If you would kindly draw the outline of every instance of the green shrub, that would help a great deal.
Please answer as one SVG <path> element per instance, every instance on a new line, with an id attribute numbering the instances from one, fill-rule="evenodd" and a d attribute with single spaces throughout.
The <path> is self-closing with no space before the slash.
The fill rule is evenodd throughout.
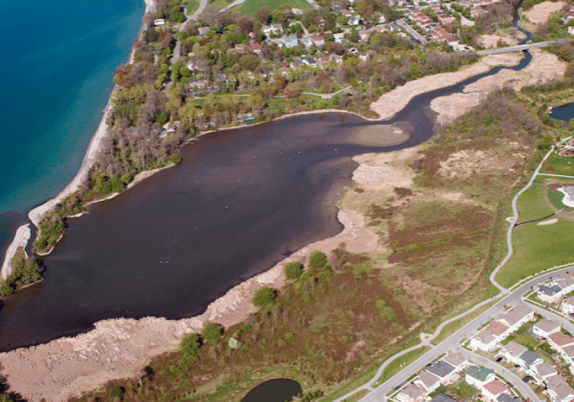
<path id="1" fill-rule="evenodd" d="M 285 266 L 284 271 L 286 277 L 291 280 L 296 279 L 297 279 L 301 276 L 303 272 L 303 265 L 297 262 L 291 262 Z"/>
<path id="2" fill-rule="evenodd" d="M 206 322 L 203 326 L 201 333 L 203 339 L 208 340 L 214 340 L 212 341 L 218 340 L 221 335 L 222 335 L 223 329 L 221 325 L 214 323 L 210 322 Z"/>
<path id="3" fill-rule="evenodd" d="M 274 304 L 275 298 L 276 300 L 277 295 L 276 291 L 268 287 L 264 286 L 258 290 L 252 298 L 252 302 L 255 306 L 260 307 L 265 307 Z"/>
<path id="4" fill-rule="evenodd" d="M 185 354 L 191 355 L 195 355 L 196 351 L 200 348 L 200 337 L 196 334 L 192 333 L 184 336 L 179 346 L 181 351 Z"/>
<path id="5" fill-rule="evenodd" d="M 171 154 L 169 158 L 171 162 L 176 163 L 181 163 L 182 161 L 182 157 L 176 154 Z"/>
<path id="6" fill-rule="evenodd" d="M 309 268 L 312 269 L 321 269 L 325 267 L 327 263 L 327 258 L 325 254 L 323 252 L 319 251 L 315 251 L 310 255 L 309 260 Z"/>

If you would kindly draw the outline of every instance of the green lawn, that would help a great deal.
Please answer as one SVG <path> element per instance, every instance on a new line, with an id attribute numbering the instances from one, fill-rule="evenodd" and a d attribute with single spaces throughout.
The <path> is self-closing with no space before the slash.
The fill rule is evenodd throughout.
<path id="1" fill-rule="evenodd" d="M 541 169 L 541 173 L 547 173 L 558 174 L 563 175 L 574 176 L 574 158 L 568 157 L 562 157 L 552 154 L 547 160 Z"/>
<path id="2" fill-rule="evenodd" d="M 243 4 L 233 8 L 233 11 L 240 11 L 244 14 L 253 14 L 260 8 L 264 6 L 269 6 L 272 11 L 277 9 L 281 6 L 287 4 L 293 8 L 297 8 L 303 10 L 309 7 L 309 3 L 304 0 L 246 0 Z"/>
<path id="3" fill-rule="evenodd" d="M 570 236 L 574 228 L 574 222 L 564 218 L 558 217 L 559 221 L 555 224 L 539 226 L 535 223 L 530 223 L 514 228 L 512 238 L 514 252 L 512 257 L 496 276 L 496 281 L 506 287 L 510 287 L 522 279 L 542 270 L 574 261 L 574 251 L 571 246 Z M 540 183 L 534 183 L 518 199 L 519 222 L 541 218 L 555 212 L 556 208 L 552 205 L 548 198 L 548 186 Z"/>
<path id="4" fill-rule="evenodd" d="M 454 388 L 450 389 L 455 395 L 464 400 L 465 399 L 470 397 L 474 395 L 478 392 L 478 390 L 470 385 L 465 381 L 462 381 L 461 383 Z"/>
<path id="5" fill-rule="evenodd" d="M 375 387 L 383 383 L 390 378 L 399 372 L 421 356 L 425 354 L 431 348 L 427 347 L 423 347 L 414 350 L 398 358 L 389 364 L 385 369 L 383 373 L 379 378 L 374 385 Z"/>
<path id="6" fill-rule="evenodd" d="M 188 17 L 189 16 L 190 16 L 198 9 L 199 5 L 199 1 L 197 0 L 187 0 L 185 5 Z"/>

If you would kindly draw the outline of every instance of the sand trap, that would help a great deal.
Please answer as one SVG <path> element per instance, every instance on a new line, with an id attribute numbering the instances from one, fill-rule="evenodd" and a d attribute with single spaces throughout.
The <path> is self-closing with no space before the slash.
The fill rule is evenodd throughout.
<path id="1" fill-rule="evenodd" d="M 529 10 L 524 12 L 523 15 L 529 20 L 533 23 L 538 24 L 546 24 L 549 16 L 552 12 L 559 11 L 567 5 L 565 2 L 561 1 L 554 3 L 550 1 L 546 1 L 536 5 Z"/>
<path id="2" fill-rule="evenodd" d="M 558 218 L 554 218 L 546 221 L 538 222 L 537 225 L 540 226 L 550 225 L 555 223 L 558 222 Z"/>

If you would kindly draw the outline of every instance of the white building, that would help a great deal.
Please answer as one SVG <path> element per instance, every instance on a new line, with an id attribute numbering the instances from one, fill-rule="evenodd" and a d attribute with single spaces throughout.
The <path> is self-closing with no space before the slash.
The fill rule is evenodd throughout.
<path id="1" fill-rule="evenodd" d="M 533 332 L 536 336 L 541 337 L 546 339 L 550 335 L 555 333 L 561 330 L 561 326 L 559 322 L 546 319 L 542 319 L 533 325 Z"/>

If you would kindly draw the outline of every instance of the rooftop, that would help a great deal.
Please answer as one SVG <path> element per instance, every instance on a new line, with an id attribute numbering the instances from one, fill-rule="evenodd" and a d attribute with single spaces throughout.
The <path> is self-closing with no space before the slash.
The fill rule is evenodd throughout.
<path id="1" fill-rule="evenodd" d="M 517 357 L 519 356 L 526 351 L 528 351 L 526 347 L 514 341 L 510 341 L 507 345 L 502 348 L 513 357 Z"/>
<path id="2" fill-rule="evenodd" d="M 485 389 L 493 395 L 497 395 L 503 392 L 508 391 L 508 387 L 498 379 L 496 379 L 484 385 L 484 389 Z"/>
<path id="3" fill-rule="evenodd" d="M 543 319 L 533 325 L 533 326 L 542 330 L 546 332 L 548 332 L 560 327 L 560 323 L 559 322 L 546 319 Z"/>
<path id="4" fill-rule="evenodd" d="M 426 370 L 437 376 L 441 378 L 447 376 L 454 371 L 454 367 L 446 362 L 441 360 L 435 364 L 428 367 L 427 368 Z"/>
<path id="5" fill-rule="evenodd" d="M 530 351 L 527 351 L 520 355 L 520 359 L 524 361 L 528 366 L 530 366 L 535 362 L 538 360 L 541 360 L 541 358 L 536 354 Z"/>
<path id="6" fill-rule="evenodd" d="M 460 353 L 456 353 L 450 352 L 443 360 L 446 362 L 454 366 L 457 366 L 463 363 L 468 360 Z"/>
<path id="7" fill-rule="evenodd" d="M 447 395 L 443 393 L 441 393 L 432 398 L 430 402 L 455 402 L 455 399 L 454 399 Z"/>
<path id="8" fill-rule="evenodd" d="M 503 334 L 510 328 L 497 320 L 490 322 L 486 328 L 484 328 L 493 334 L 493 335 L 498 336 Z"/>
<path id="9" fill-rule="evenodd" d="M 501 316 L 501 321 L 504 320 L 509 326 L 513 326 L 533 311 L 533 310 L 525 305 L 520 305 L 515 307 L 512 311 L 506 313 Z"/>
<path id="10" fill-rule="evenodd" d="M 494 371 L 485 367 L 470 366 L 466 371 L 465 374 L 466 374 L 480 381 L 484 382 L 487 378 L 489 375 L 494 374 Z"/>
<path id="11" fill-rule="evenodd" d="M 553 334 L 549 335 L 549 339 L 553 342 L 559 346 L 564 346 L 572 344 L 574 344 L 574 337 L 569 336 L 565 334 L 560 331 Z"/>

